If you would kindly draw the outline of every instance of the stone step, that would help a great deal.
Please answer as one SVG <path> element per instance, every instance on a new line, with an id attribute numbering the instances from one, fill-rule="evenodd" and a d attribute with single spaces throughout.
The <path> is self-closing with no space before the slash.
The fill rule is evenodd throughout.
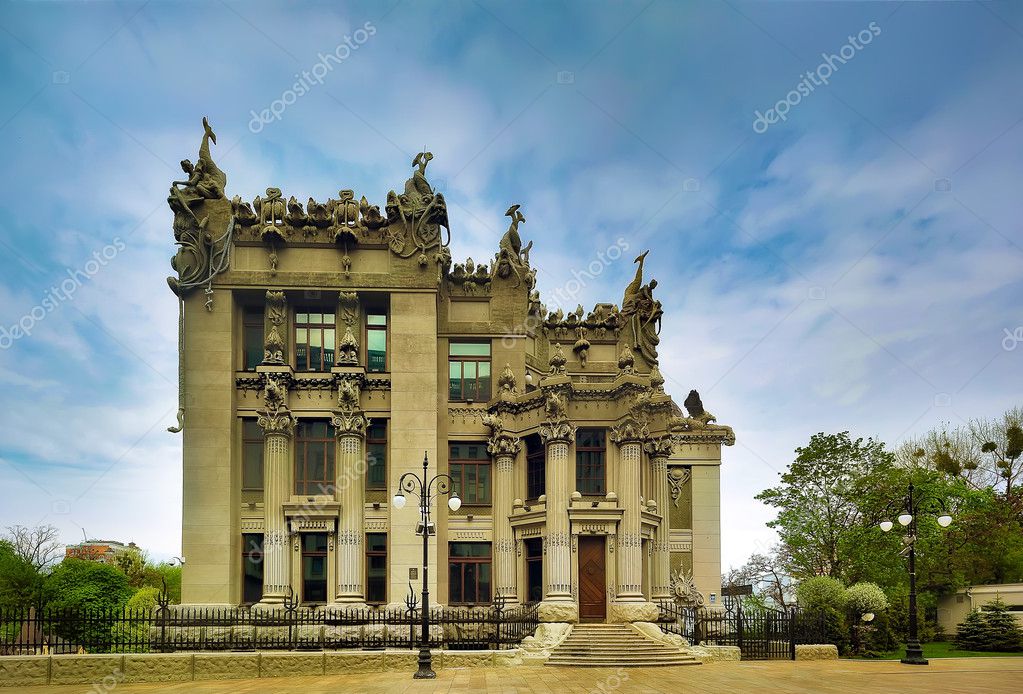
<path id="1" fill-rule="evenodd" d="M 603 660 L 598 660 L 591 658 L 577 658 L 567 657 L 563 658 L 551 656 L 545 665 L 552 666 L 595 667 L 670 667 L 700 665 L 700 661 L 682 656 L 670 658 L 662 657 L 658 658 L 628 659 L 619 658 Z"/>
<path id="2" fill-rule="evenodd" d="M 546 664 L 554 666 L 622 667 L 639 666 L 683 666 L 700 664 L 698 660 L 681 652 L 677 649 L 649 638 L 629 625 L 615 624 L 582 624 L 574 627 L 563 642 L 553 650 Z"/>

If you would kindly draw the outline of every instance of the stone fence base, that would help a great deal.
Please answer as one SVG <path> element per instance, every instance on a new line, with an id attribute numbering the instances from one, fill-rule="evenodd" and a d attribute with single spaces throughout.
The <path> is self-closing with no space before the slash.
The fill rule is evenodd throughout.
<path id="1" fill-rule="evenodd" d="M 355 650 L 308 653 L 277 651 L 214 653 L 206 652 L 188 653 L 105 655 L 101 654 L 33 656 L 0 656 L 0 688 L 55 684 L 98 685 L 102 691 L 110 691 L 119 683 L 134 683 L 266 678 L 307 675 L 333 675 L 400 670 L 408 670 L 410 674 L 416 670 L 418 652 L 410 650 L 367 651 Z M 498 651 L 433 651 L 434 668 L 457 668 L 519 665 L 523 661 L 518 649 Z"/>
<path id="2" fill-rule="evenodd" d="M 795 660 L 799 661 L 822 660 L 837 660 L 839 656 L 837 647 L 832 644 L 809 644 L 803 645 L 797 644 L 795 647 Z"/>

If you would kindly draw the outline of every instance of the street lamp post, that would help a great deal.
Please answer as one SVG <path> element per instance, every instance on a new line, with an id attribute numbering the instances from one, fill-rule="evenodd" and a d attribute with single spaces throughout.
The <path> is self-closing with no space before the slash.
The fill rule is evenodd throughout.
<path id="1" fill-rule="evenodd" d="M 921 512 L 935 516 L 940 527 L 946 528 L 952 523 L 952 518 L 948 513 L 944 502 L 938 498 L 926 496 L 916 496 L 914 484 L 909 484 L 907 495 L 902 503 L 901 513 L 897 518 L 899 525 L 907 528 L 908 534 L 904 540 L 906 547 L 902 553 L 908 553 L 910 585 L 909 602 L 909 635 L 906 647 L 906 656 L 900 660 L 905 664 L 927 665 L 929 661 L 924 658 L 918 635 L 915 552 L 915 544 L 917 537 L 918 517 Z M 886 520 L 879 524 L 881 531 L 888 533 L 895 527 L 893 522 Z"/>
<path id="2" fill-rule="evenodd" d="M 392 500 L 393 506 L 397 509 L 402 509 L 406 504 L 405 492 L 413 494 L 419 498 L 420 506 L 420 520 L 417 526 L 417 533 L 423 536 L 422 577 L 422 630 L 417 672 L 412 676 L 416 679 L 431 679 L 437 677 L 432 668 L 432 660 L 429 642 L 428 546 L 429 536 L 436 533 L 434 525 L 430 520 L 430 506 L 434 498 L 445 494 L 449 494 L 448 507 L 453 511 L 457 511 L 462 504 L 457 492 L 451 489 L 452 479 L 448 474 L 439 474 L 428 479 L 428 456 L 424 453 L 422 477 L 413 472 L 404 473 L 399 480 L 398 490 Z"/>

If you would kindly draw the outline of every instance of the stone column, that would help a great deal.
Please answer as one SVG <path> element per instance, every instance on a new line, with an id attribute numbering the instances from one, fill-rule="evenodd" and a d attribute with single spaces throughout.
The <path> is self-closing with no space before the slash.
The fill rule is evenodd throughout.
<path id="1" fill-rule="evenodd" d="M 495 595 L 499 595 L 506 600 L 506 604 L 511 605 L 518 602 L 516 585 L 516 548 L 510 518 L 514 496 L 514 463 L 521 447 L 521 440 L 517 437 L 495 431 L 488 443 L 488 450 L 493 457 L 495 473 L 493 480 L 493 504 L 492 511 L 494 527 L 494 580 L 496 588 Z"/>
<path id="2" fill-rule="evenodd" d="M 258 412 L 258 422 L 264 433 L 264 503 L 265 523 L 263 557 L 264 583 L 261 603 L 267 605 L 281 604 L 288 595 L 291 586 L 290 573 L 290 551 L 289 534 L 283 504 L 291 498 L 292 442 L 296 420 L 287 406 L 286 379 L 275 373 L 264 373 L 264 409 Z"/>
<path id="3" fill-rule="evenodd" d="M 661 515 L 661 522 L 655 533 L 651 548 L 651 596 L 653 600 L 669 599 L 671 595 L 670 576 L 670 554 L 669 549 L 670 527 L 669 486 L 667 464 L 667 460 L 671 453 L 671 441 L 669 437 L 663 437 L 649 442 L 644 446 L 651 460 L 651 482 L 650 495 L 656 506 L 657 513 Z"/>
<path id="4" fill-rule="evenodd" d="M 612 440 L 619 447 L 617 484 L 619 500 L 625 510 L 617 532 L 616 566 L 617 582 L 616 600 L 621 601 L 642 600 L 642 561 L 640 471 L 642 455 L 642 441 L 614 428 L 610 431 Z"/>
<path id="5" fill-rule="evenodd" d="M 336 597 L 338 602 L 361 603 L 365 601 L 364 583 L 365 567 L 365 554 L 363 545 L 365 488 L 364 481 L 365 467 L 363 451 L 366 427 L 366 418 L 360 413 L 349 418 L 336 414 L 333 418 L 337 438 L 335 467 L 336 483 L 336 498 L 340 503 L 340 514 L 336 548 L 336 574 L 337 578 Z"/>
<path id="6" fill-rule="evenodd" d="M 538 430 L 546 448 L 546 535 L 544 543 L 545 593 L 543 602 L 540 607 L 540 620 L 551 622 L 578 622 L 578 607 L 572 596 L 571 575 L 571 544 L 568 511 L 572 487 L 569 455 L 571 442 L 575 433 L 575 427 L 565 420 L 555 422 L 545 422 Z"/>
<path id="7" fill-rule="evenodd" d="M 643 444 L 647 434 L 646 426 L 641 423 L 628 420 L 621 425 L 611 429 L 611 440 L 619 447 L 617 480 L 619 501 L 624 511 L 616 536 L 616 563 L 617 585 L 616 595 L 609 614 L 610 621 L 618 622 L 643 621 L 656 621 L 658 609 L 644 599 L 642 581 L 641 491 L 640 487 Z"/>

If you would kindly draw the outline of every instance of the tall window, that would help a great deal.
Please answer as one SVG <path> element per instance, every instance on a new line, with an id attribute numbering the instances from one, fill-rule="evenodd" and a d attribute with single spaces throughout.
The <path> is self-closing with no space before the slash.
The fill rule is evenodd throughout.
<path id="1" fill-rule="evenodd" d="M 387 455 L 387 419 L 372 419 L 367 431 L 366 442 L 367 468 L 365 489 L 370 490 L 379 490 L 386 489 L 387 485 L 386 471 Z"/>
<path id="2" fill-rule="evenodd" d="M 302 575 L 303 585 L 302 600 L 306 603 L 325 603 L 327 599 L 327 533 L 304 533 L 302 537 Z"/>
<path id="3" fill-rule="evenodd" d="M 255 418 L 244 418 L 242 422 L 242 490 L 262 490 L 264 486 L 263 460 L 264 442 L 263 431 Z"/>
<path id="4" fill-rule="evenodd" d="M 578 429 L 576 443 L 576 488 L 582 495 L 602 495 L 606 493 L 606 448 L 605 431 L 601 429 Z"/>
<path id="5" fill-rule="evenodd" d="M 449 473 L 453 480 L 453 490 L 457 492 L 463 503 L 467 505 L 477 504 L 484 505 L 491 503 L 491 462 L 484 443 L 456 443 L 449 446 Z"/>
<path id="6" fill-rule="evenodd" d="M 449 401 L 486 401 L 490 400 L 491 384 L 491 346 L 489 342 L 453 342 L 449 342 Z"/>
<path id="7" fill-rule="evenodd" d="M 243 352 L 243 370 L 253 371 L 262 362 L 264 354 L 264 312 L 263 307 L 253 307 L 249 306 L 243 308 L 243 323 L 242 330 Z"/>
<path id="8" fill-rule="evenodd" d="M 382 313 L 368 313 L 366 319 L 367 372 L 383 372 L 387 370 L 386 360 L 387 342 L 387 315 Z"/>
<path id="9" fill-rule="evenodd" d="M 453 542 L 449 544 L 449 603 L 455 605 L 488 604 L 491 600 L 491 543 Z"/>
<path id="10" fill-rule="evenodd" d="M 534 500 L 545 494 L 545 474 L 546 470 L 545 459 L 545 449 L 539 435 L 533 434 L 525 437 L 526 449 L 526 465 L 527 499 Z"/>
<path id="11" fill-rule="evenodd" d="M 263 534 L 243 534 L 242 539 L 243 584 L 242 591 L 242 602 L 246 604 L 256 603 L 262 598 L 263 588 Z"/>
<path id="12" fill-rule="evenodd" d="M 381 604 L 386 602 L 387 586 L 387 542 L 385 533 L 367 533 L 366 538 L 366 602 L 372 604 Z"/>
<path id="13" fill-rule="evenodd" d="M 335 440 L 328 421 L 315 419 L 300 420 L 296 430 L 295 493 L 301 495 L 332 494 L 335 486 L 334 472 L 335 450 Z"/>
<path id="14" fill-rule="evenodd" d="M 334 364 L 335 336 L 335 313 L 323 313 L 316 309 L 297 309 L 295 322 L 296 366 L 297 371 L 311 371 L 322 372 L 329 371 Z"/>
<path id="15" fill-rule="evenodd" d="M 527 602 L 540 602 L 543 598 L 543 554 L 541 538 L 529 538 L 524 541 L 526 558 Z"/>

